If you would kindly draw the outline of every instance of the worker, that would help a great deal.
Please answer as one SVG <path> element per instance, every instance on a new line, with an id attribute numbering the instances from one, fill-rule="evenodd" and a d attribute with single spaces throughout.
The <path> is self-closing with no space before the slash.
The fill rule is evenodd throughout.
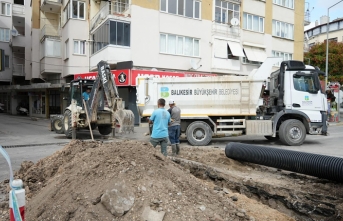
<path id="1" fill-rule="evenodd" d="M 181 111 L 179 107 L 176 106 L 174 101 L 172 100 L 170 101 L 169 102 L 169 107 L 168 112 L 170 113 L 171 117 L 171 122 L 168 129 L 169 135 L 169 139 L 171 144 L 172 150 L 172 155 L 174 156 L 179 154 L 180 150 L 180 143 L 179 139 L 180 135 L 180 128 L 181 119 L 180 114 L 181 116 Z"/>
<path id="2" fill-rule="evenodd" d="M 336 98 L 330 89 L 329 88 L 326 92 L 328 105 L 328 118 L 330 118 L 331 110 L 331 106 L 333 103 L 334 101 L 335 103 L 335 98 Z"/>
<path id="3" fill-rule="evenodd" d="M 165 156 L 167 156 L 168 133 L 168 126 L 170 122 L 170 113 L 166 110 L 164 109 L 165 105 L 165 100 L 161 98 L 160 100 L 159 98 L 157 105 L 158 105 L 158 109 L 153 112 L 149 120 L 149 124 L 153 124 L 153 127 L 151 136 L 150 140 L 151 144 L 155 147 L 158 145 L 162 146 L 161 147 L 161 153 Z"/>
<path id="4" fill-rule="evenodd" d="M 89 97 L 91 90 L 90 88 L 87 88 L 85 92 L 82 93 L 84 94 L 82 94 L 85 101 L 89 100 Z"/>

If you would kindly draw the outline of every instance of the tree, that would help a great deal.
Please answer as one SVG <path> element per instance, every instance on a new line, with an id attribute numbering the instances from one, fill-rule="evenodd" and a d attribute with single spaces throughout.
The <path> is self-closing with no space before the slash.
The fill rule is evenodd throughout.
<path id="1" fill-rule="evenodd" d="M 341 85 L 343 82 L 343 42 L 337 42 L 329 41 L 328 68 L 328 81 L 331 82 L 338 81 Z M 321 70 L 325 72 L 326 64 L 326 42 L 322 42 L 324 43 L 318 43 L 313 46 L 312 46 L 310 50 L 304 54 L 304 61 L 307 65 L 310 60 L 310 65 L 314 66 L 318 66 Z"/>

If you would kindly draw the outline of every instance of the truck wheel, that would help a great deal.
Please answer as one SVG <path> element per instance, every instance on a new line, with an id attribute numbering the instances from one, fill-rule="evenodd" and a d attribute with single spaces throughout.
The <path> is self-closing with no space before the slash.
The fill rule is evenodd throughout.
<path id="1" fill-rule="evenodd" d="M 72 138 L 72 119 L 71 112 L 70 110 L 66 110 L 64 114 L 64 118 L 63 123 L 64 134 L 65 134 L 67 138 Z"/>
<path id="2" fill-rule="evenodd" d="M 63 115 L 56 115 L 58 116 L 54 116 L 52 120 L 52 129 L 58 134 L 62 134 L 64 133 L 63 124 Z"/>
<path id="3" fill-rule="evenodd" d="M 276 137 L 268 136 L 264 136 L 267 140 L 272 141 L 276 141 L 280 139 L 278 134 L 277 136 L 276 134 Z"/>
<path id="4" fill-rule="evenodd" d="M 187 127 L 187 129 L 186 134 L 188 142 L 192 145 L 195 146 L 206 146 L 211 141 L 212 137 L 212 131 L 210 127 L 207 123 L 200 121 L 196 121 L 192 123 Z"/>
<path id="5" fill-rule="evenodd" d="M 292 119 L 291 119 L 284 121 L 281 125 L 279 129 L 279 134 L 281 142 L 286 145 L 293 146 L 298 146 L 302 145 L 306 137 L 306 131 L 305 127 L 301 121 Z"/>
<path id="6" fill-rule="evenodd" d="M 98 125 L 98 130 L 101 135 L 108 135 L 112 132 L 112 128 L 111 125 Z"/>

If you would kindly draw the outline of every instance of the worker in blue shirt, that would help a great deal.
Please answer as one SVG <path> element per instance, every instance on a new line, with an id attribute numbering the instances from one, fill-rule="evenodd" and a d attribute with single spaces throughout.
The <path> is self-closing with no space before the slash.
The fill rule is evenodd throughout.
<path id="1" fill-rule="evenodd" d="M 165 104 L 165 100 L 161 98 L 161 99 L 158 100 L 158 109 L 153 112 L 149 120 L 149 124 L 153 124 L 153 127 L 151 136 L 150 140 L 151 144 L 155 147 L 158 145 L 162 146 L 161 147 L 161 153 L 166 156 L 167 156 L 167 151 L 168 137 L 169 135 L 168 130 L 168 126 L 170 122 L 170 114 L 165 108 L 164 110 Z"/>
<path id="2" fill-rule="evenodd" d="M 84 94 L 82 94 L 85 101 L 89 100 L 89 95 L 91 91 L 90 87 L 89 89 L 88 87 L 85 92 L 82 93 Z"/>

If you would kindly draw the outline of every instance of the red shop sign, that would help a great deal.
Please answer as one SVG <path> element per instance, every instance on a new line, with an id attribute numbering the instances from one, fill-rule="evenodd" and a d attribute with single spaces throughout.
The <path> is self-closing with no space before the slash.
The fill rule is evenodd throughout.
<path id="1" fill-rule="evenodd" d="M 119 86 L 129 86 L 131 80 L 130 69 L 125 69 L 123 70 L 111 70 L 111 71 L 114 76 L 116 85 Z M 79 79 L 86 79 L 95 80 L 96 76 L 97 76 L 97 72 L 88 72 L 90 73 L 86 73 L 76 74 L 74 76 L 74 80 Z"/>

